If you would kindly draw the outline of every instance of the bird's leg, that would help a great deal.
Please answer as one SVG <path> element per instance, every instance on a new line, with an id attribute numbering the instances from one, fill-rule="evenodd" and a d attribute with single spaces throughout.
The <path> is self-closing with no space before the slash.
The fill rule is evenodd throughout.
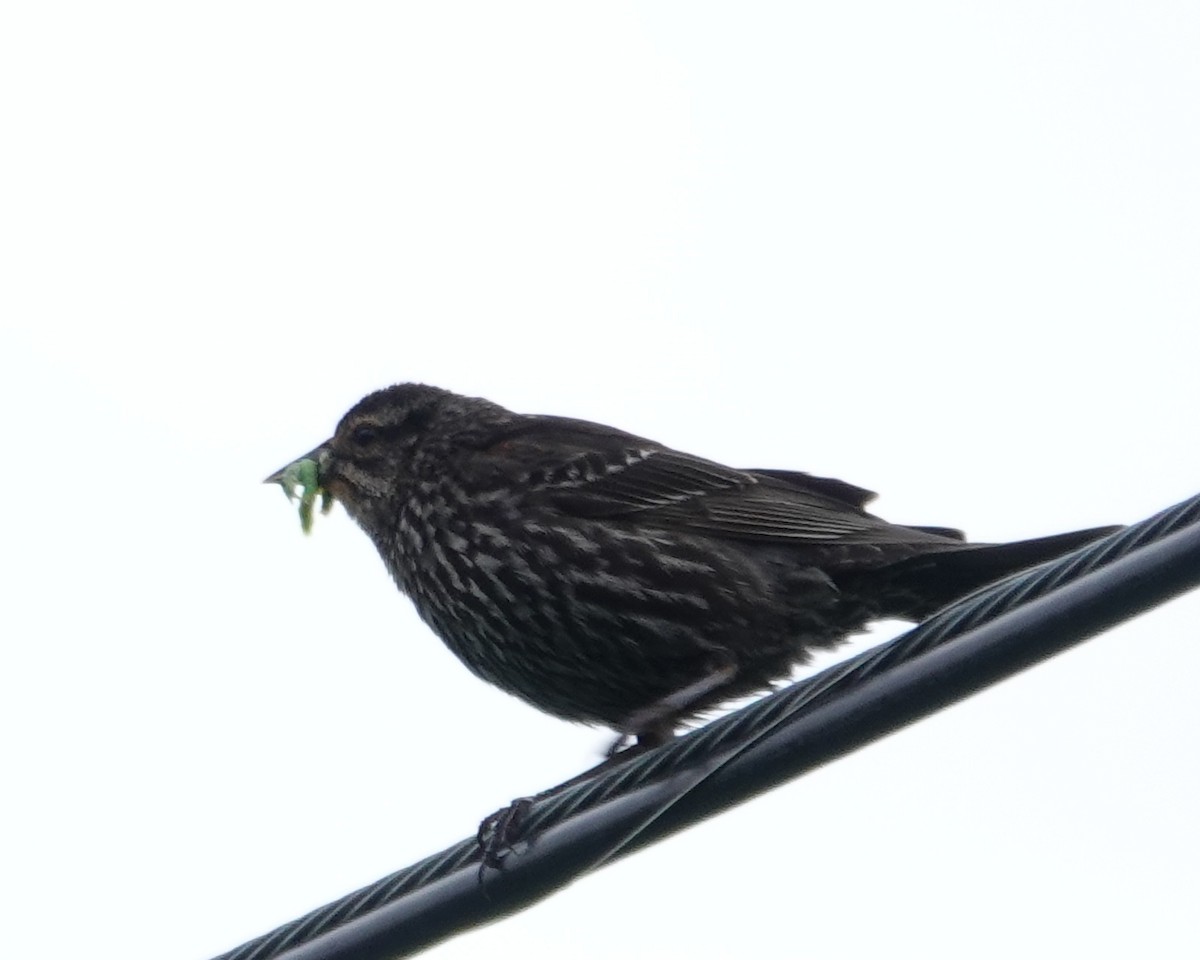
<path id="1" fill-rule="evenodd" d="M 521 833 L 535 802 L 546 799 L 580 783 L 591 779 L 649 750 L 662 745 L 673 738 L 676 720 L 713 692 L 727 684 L 737 675 L 737 664 L 727 655 L 723 654 L 709 662 L 708 671 L 698 679 L 634 713 L 621 725 L 622 733 L 608 750 L 606 759 L 592 768 L 556 786 L 531 797 L 518 798 L 507 807 L 485 818 L 478 829 L 477 838 L 481 852 L 479 871 L 480 882 L 487 867 L 498 868 L 509 853 L 517 851 L 521 841 Z"/>
<path id="2" fill-rule="evenodd" d="M 710 694 L 731 682 L 737 674 L 737 663 L 726 653 L 710 662 L 708 671 L 697 680 L 634 712 L 620 727 L 620 735 L 607 751 L 608 758 L 613 758 L 635 749 L 639 752 L 661 745 L 673 738 L 676 719 L 689 712 Z M 636 747 L 628 745 L 630 738 L 636 736 Z"/>
<path id="3" fill-rule="evenodd" d="M 478 829 L 477 838 L 481 851 L 479 874 L 480 882 L 487 867 L 498 868 L 505 857 L 521 844 L 521 832 L 535 802 L 549 798 L 571 787 L 605 773 L 636 756 L 673 740 L 677 717 L 687 713 L 710 694 L 729 683 L 737 674 L 737 663 L 727 654 L 721 653 L 709 661 L 708 670 L 700 678 L 632 714 L 621 726 L 622 733 L 607 751 L 606 759 L 584 772 L 556 786 L 531 797 L 518 798 L 507 807 L 485 818 Z"/>
<path id="4" fill-rule="evenodd" d="M 738 666 L 731 656 L 722 651 L 715 651 L 707 665 L 706 672 L 696 680 L 635 712 L 620 726 L 621 734 L 608 750 L 605 761 L 556 786 L 531 797 L 518 798 L 507 807 L 487 817 L 480 825 L 477 836 L 481 852 L 479 875 L 481 882 L 486 867 L 498 868 L 508 854 L 519 850 L 522 831 L 534 804 L 608 771 L 640 754 L 669 742 L 674 736 L 674 728 L 679 717 L 692 711 L 698 703 L 734 679 Z"/>

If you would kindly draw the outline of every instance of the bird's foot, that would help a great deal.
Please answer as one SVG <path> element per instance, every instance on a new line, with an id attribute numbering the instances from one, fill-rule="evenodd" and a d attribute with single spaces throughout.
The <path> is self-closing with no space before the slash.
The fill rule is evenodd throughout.
<path id="1" fill-rule="evenodd" d="M 479 878 L 481 882 L 486 868 L 499 869 L 509 856 L 522 854 L 528 847 L 532 839 L 524 834 L 535 803 L 555 796 L 614 768 L 651 748 L 671 739 L 673 733 L 668 729 L 665 735 L 640 733 L 635 742 L 629 742 L 632 737 L 624 735 L 617 741 L 626 745 L 619 751 L 610 747 L 610 754 L 604 761 L 576 776 L 536 795 L 516 799 L 506 807 L 486 817 L 477 830 L 477 842 L 480 849 Z"/>
<path id="2" fill-rule="evenodd" d="M 527 846 L 527 841 L 522 841 L 521 834 L 536 797 L 522 797 L 514 800 L 506 807 L 486 817 L 481 823 L 477 832 L 477 840 L 480 850 L 480 860 L 478 878 L 481 883 L 487 868 L 499 869 L 506 858 L 511 855 L 519 855 Z"/>

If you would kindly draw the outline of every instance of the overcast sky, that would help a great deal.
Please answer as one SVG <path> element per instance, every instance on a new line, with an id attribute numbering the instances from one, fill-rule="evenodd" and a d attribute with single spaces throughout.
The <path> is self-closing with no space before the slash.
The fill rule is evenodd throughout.
<path id="1" fill-rule="evenodd" d="M 477 681 L 436 641 L 393 587 L 368 541 L 338 508 L 304 539 L 293 508 L 260 478 L 320 441 L 361 394 L 395 381 L 423 380 L 527 410 L 599 419 L 727 463 L 809 470 L 881 491 L 877 512 L 899 522 L 962 526 L 974 539 L 1005 540 L 1140 518 L 1200 490 L 1196 424 L 1200 383 L 1200 8 L 1189 2 L 786 3 L 12 3 L 0 13 L 0 253 L 0 390 L 7 464 L 0 711 L 5 757 L 2 953 L 19 958 L 205 959 L 471 834 L 482 815 L 592 765 L 609 734 L 549 718 Z M 1190 597 L 574 886 L 524 914 L 438 947 L 438 960 L 465 958 L 1195 956 L 1200 867 L 1200 598 Z"/>

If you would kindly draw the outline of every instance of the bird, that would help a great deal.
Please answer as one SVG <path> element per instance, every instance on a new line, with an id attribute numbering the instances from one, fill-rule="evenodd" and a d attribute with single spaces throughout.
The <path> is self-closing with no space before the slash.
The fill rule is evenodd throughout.
<path id="1" fill-rule="evenodd" d="M 266 479 L 289 492 L 303 468 L 315 473 L 315 489 L 305 489 L 309 520 L 315 491 L 339 503 L 370 538 L 400 591 L 409 598 L 426 624 L 473 674 L 552 716 L 614 730 L 620 744 L 645 750 L 669 741 L 680 727 L 736 698 L 768 690 L 821 650 L 832 649 L 880 618 L 917 621 L 992 581 L 1059 556 L 1120 528 L 1102 527 L 1002 544 L 970 543 L 954 528 L 893 524 L 866 511 L 874 493 L 843 481 L 792 470 L 735 468 L 602 424 L 562 416 L 519 414 L 490 401 L 419 383 L 402 383 L 368 394 L 342 417 L 332 437 Z"/>

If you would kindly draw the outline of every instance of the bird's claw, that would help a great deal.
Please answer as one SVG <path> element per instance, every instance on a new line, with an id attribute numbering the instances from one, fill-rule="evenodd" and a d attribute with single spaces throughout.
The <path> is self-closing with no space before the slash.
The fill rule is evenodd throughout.
<path id="1" fill-rule="evenodd" d="M 533 804 L 533 797 L 523 797 L 515 800 L 506 807 L 490 815 L 482 821 L 477 832 L 477 839 L 481 856 L 478 875 L 481 883 L 487 868 L 499 869 L 506 858 L 514 854 L 519 855 L 527 846 L 527 842 L 520 839 L 522 830 L 528 820 Z"/>
<path id="2" fill-rule="evenodd" d="M 605 756 L 610 759 L 622 753 L 636 745 L 637 739 L 635 735 L 631 733 L 621 733 L 616 738 L 608 747 L 605 752 Z"/>

